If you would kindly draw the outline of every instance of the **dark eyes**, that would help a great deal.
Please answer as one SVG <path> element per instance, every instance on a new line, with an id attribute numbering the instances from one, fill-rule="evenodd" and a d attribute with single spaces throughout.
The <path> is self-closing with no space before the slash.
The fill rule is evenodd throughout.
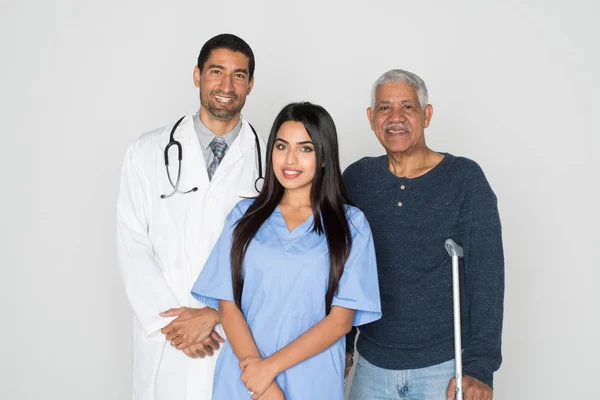
<path id="1" fill-rule="evenodd" d="M 246 75 L 242 73 L 235 73 L 237 74 L 232 75 L 237 79 L 245 80 L 246 79 Z M 216 75 L 220 75 L 224 72 L 218 69 L 214 69 L 210 71 L 211 74 Z"/>
<path id="2" fill-rule="evenodd" d="M 415 106 L 409 104 L 405 104 L 400 107 L 404 110 L 410 111 L 414 110 Z M 377 108 L 378 111 L 389 111 L 391 110 L 391 106 L 387 105 L 384 105 Z"/>
<path id="3" fill-rule="evenodd" d="M 299 151 L 304 152 L 311 152 L 315 150 L 312 147 L 308 146 L 303 146 L 299 148 Z M 285 144 L 281 143 L 277 143 L 274 147 L 278 150 L 286 150 L 287 148 L 287 146 Z"/>

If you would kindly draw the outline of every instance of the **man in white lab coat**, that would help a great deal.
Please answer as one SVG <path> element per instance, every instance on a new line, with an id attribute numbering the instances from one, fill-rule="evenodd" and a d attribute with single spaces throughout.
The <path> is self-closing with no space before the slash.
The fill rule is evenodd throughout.
<path id="1" fill-rule="evenodd" d="M 134 313 L 134 370 L 133 399 L 138 400 L 211 400 L 213 373 L 219 346 L 223 340 L 217 312 L 193 299 L 190 291 L 222 229 L 226 215 L 242 197 L 255 196 L 261 183 L 264 142 L 240 113 L 253 86 L 254 56 L 248 44 L 237 36 L 225 34 L 210 39 L 202 48 L 193 75 L 194 85 L 199 88 L 201 105 L 199 113 L 184 116 L 180 121 L 144 134 L 128 148 L 124 161 L 117 210 L 118 252 L 121 273 L 128 298 Z"/>

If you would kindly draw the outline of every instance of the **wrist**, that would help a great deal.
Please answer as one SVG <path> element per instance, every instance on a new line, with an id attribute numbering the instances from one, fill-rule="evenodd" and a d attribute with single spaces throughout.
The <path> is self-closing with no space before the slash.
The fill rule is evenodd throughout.
<path id="1" fill-rule="evenodd" d="M 204 314 L 205 312 L 209 319 L 210 323 L 213 328 L 220 322 L 219 314 L 218 311 L 210 307 L 206 307 L 202 309 L 202 310 Z"/>
<path id="2" fill-rule="evenodd" d="M 266 369 L 273 378 L 273 379 L 277 376 L 283 371 L 276 357 L 272 356 L 265 358 L 264 361 Z"/>

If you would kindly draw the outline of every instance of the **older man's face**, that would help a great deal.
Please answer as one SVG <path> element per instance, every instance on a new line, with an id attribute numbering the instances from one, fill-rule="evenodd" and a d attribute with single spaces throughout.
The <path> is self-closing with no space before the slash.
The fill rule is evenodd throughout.
<path id="1" fill-rule="evenodd" d="M 428 127 L 433 111 L 432 105 L 427 105 L 424 110 L 420 105 L 416 89 L 407 83 L 399 82 L 394 82 L 381 85 L 376 93 L 376 100 L 374 108 L 368 107 L 367 113 L 371 126 L 382 146 L 390 153 L 403 153 L 425 147 L 424 129 Z"/>

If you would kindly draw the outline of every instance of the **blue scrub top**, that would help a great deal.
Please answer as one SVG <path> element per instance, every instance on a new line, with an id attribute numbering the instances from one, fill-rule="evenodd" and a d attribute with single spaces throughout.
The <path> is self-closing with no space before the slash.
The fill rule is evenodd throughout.
<path id="1" fill-rule="evenodd" d="M 265 358 L 292 342 L 326 316 L 325 297 L 327 291 L 330 263 L 326 237 L 313 231 L 313 216 L 289 232 L 281 211 L 277 208 L 261 227 L 248 247 L 243 267 L 244 283 L 241 308 L 260 352 Z M 351 251 L 331 305 L 356 310 L 353 322 L 354 327 L 381 319 L 381 310 L 376 260 L 371 232 L 364 214 L 355 207 L 345 206 L 353 241 Z M 345 337 L 342 337 L 328 349 L 281 373 L 276 379 L 288 400 L 311 399 L 343 400 L 345 355 Z M 233 230 L 254 199 L 244 199 L 237 204 L 226 219 L 223 231 L 192 290 L 192 295 L 201 302 L 218 310 L 219 300 L 234 301 L 231 276 L 230 254 Z M 217 361 L 213 386 L 213 400 L 249 399 L 248 392 L 240 378 L 239 361 L 228 342 L 224 343 Z"/>

